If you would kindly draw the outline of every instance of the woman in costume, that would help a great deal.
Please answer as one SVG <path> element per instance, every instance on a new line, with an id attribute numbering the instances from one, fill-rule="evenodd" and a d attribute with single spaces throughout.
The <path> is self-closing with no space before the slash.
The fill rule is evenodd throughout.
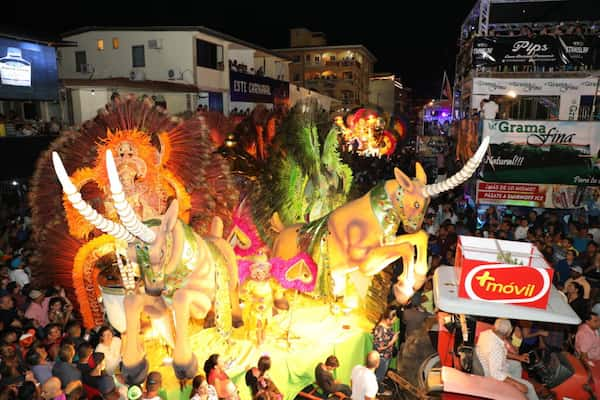
<path id="1" fill-rule="evenodd" d="M 244 283 L 243 289 L 247 306 L 246 307 L 247 312 L 245 320 L 248 324 L 249 328 L 248 333 L 256 332 L 256 344 L 259 346 L 265 341 L 266 333 L 273 311 L 274 303 L 273 288 L 271 285 L 271 265 L 265 255 L 258 255 L 251 258 L 253 262 L 250 266 L 250 279 Z"/>

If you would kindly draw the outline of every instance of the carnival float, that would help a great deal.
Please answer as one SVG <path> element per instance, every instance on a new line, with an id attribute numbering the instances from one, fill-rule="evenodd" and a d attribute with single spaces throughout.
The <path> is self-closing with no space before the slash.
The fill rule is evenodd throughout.
<path id="1" fill-rule="evenodd" d="M 287 114 L 255 113 L 237 125 L 219 115 L 197 114 L 187 119 L 174 118 L 145 98 L 128 97 L 109 104 L 77 131 L 63 132 L 38 161 L 30 195 L 35 240 L 38 247 L 36 276 L 55 280 L 75 296 L 86 328 L 110 323 L 124 338 L 121 373 L 128 384 L 141 383 L 150 370 L 163 372 L 163 385 L 183 399 L 189 391 L 179 391 L 199 372 L 199 364 L 216 352 L 227 360 L 227 373 L 241 390 L 241 398 L 248 398 L 243 381 L 244 372 L 263 354 L 268 353 L 273 361 L 271 377 L 289 400 L 314 379 L 314 366 L 328 355 L 336 354 L 342 363 L 336 374 L 343 380 L 349 379 L 351 367 L 362 362 L 371 345 L 370 330 L 385 306 L 389 290 L 401 305 L 423 284 L 427 273 L 427 236 L 421 226 L 430 198 L 461 184 L 471 176 L 483 158 L 488 145 L 486 140 L 458 174 L 442 182 L 427 185 L 424 169 L 417 162 L 414 179 L 396 168 L 392 179 L 380 183 L 358 198 L 349 198 L 353 172 L 340 160 L 345 130 L 308 102 L 292 108 Z M 389 264 L 402 258 L 404 270 L 395 283 L 384 270 Z"/>

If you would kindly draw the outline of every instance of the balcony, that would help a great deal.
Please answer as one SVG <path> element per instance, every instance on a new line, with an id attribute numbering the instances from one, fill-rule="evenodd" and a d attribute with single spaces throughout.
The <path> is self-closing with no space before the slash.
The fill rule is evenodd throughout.
<path id="1" fill-rule="evenodd" d="M 338 61 L 320 60 L 319 62 L 311 61 L 305 61 L 304 65 L 311 68 L 328 67 L 355 67 L 359 69 L 361 68 L 361 63 L 355 60 L 344 60 Z"/>

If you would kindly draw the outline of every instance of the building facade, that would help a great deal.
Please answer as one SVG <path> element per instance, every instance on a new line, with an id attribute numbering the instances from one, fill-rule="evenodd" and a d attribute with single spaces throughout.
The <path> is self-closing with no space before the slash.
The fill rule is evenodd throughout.
<path id="1" fill-rule="evenodd" d="M 164 104 L 172 114 L 195 111 L 199 106 L 211 110 L 225 112 L 250 110 L 258 103 L 271 107 L 289 97 L 289 60 L 275 52 L 216 31 L 200 26 L 176 27 L 107 28 L 87 27 L 66 33 L 61 36 L 76 45 L 59 49 L 58 60 L 60 78 L 66 91 L 65 98 L 72 122 L 77 124 L 95 115 L 97 107 L 107 103 L 113 93 L 135 93 L 139 95 L 147 95 Z"/>
<path id="2" fill-rule="evenodd" d="M 369 92 L 369 103 L 378 107 L 390 115 L 408 114 L 410 106 L 410 89 L 403 85 L 399 75 L 387 73 L 375 73 L 370 75 Z"/>
<path id="3" fill-rule="evenodd" d="M 290 82 L 336 99 L 345 107 L 350 108 L 362 105 L 366 105 L 369 101 L 369 77 L 372 72 L 376 57 L 363 45 L 339 45 L 333 46 L 327 45 L 325 35 L 320 32 L 312 32 L 304 28 L 299 28 L 290 30 L 290 48 L 273 50 L 284 55 L 291 60 L 290 68 Z"/>

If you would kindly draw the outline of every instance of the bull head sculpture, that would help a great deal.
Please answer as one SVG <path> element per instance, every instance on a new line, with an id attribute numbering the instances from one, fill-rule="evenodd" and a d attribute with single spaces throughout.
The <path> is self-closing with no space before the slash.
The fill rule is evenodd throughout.
<path id="1" fill-rule="evenodd" d="M 57 176 L 68 199 L 84 218 L 104 233 L 111 235 L 118 239 L 128 241 L 128 257 L 137 261 L 144 282 L 146 293 L 153 296 L 160 296 L 165 288 L 165 269 L 169 263 L 172 244 L 171 234 L 177 221 L 178 209 L 177 199 L 173 201 L 166 212 L 161 218 L 147 221 L 148 226 L 139 219 L 126 199 L 118 174 L 112 153 L 109 149 L 106 155 L 106 165 L 114 207 L 120 218 L 121 224 L 109 220 L 101 215 L 83 200 L 80 193 L 70 179 L 58 154 L 53 151 L 52 158 Z"/>

